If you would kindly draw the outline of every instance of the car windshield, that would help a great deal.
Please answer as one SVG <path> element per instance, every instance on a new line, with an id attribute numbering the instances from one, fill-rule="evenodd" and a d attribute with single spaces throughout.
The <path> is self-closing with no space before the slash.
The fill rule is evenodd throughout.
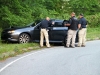
<path id="1" fill-rule="evenodd" d="M 40 20 L 36 20 L 36 21 L 29 24 L 26 26 L 32 26 L 32 27 L 36 25 L 42 21 Z"/>

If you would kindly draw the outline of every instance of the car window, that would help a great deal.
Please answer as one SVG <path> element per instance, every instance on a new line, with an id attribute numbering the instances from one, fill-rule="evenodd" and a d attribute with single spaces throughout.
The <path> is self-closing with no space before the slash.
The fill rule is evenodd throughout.
<path id="1" fill-rule="evenodd" d="M 39 23 L 35 26 L 35 29 L 40 29 L 40 26 L 41 22 Z"/>
<path id="2" fill-rule="evenodd" d="M 63 27 L 63 26 L 62 22 L 55 22 L 54 27 Z"/>

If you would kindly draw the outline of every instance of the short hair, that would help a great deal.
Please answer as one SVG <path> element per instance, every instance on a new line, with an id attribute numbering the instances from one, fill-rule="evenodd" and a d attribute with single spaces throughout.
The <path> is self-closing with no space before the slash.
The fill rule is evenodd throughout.
<path id="1" fill-rule="evenodd" d="M 81 12 L 80 16 L 84 16 Z"/>
<path id="2" fill-rule="evenodd" d="M 75 12 L 70 13 L 74 15 L 75 15 Z"/>
<path id="3" fill-rule="evenodd" d="M 48 17 L 46 17 L 46 20 L 50 20 L 50 18 Z"/>

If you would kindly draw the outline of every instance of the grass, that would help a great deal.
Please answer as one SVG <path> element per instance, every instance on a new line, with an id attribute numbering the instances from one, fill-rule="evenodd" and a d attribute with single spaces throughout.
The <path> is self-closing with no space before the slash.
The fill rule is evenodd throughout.
<path id="1" fill-rule="evenodd" d="M 9 57 L 15 56 L 19 54 L 21 54 L 25 52 L 32 51 L 30 50 L 35 50 L 40 48 L 38 43 L 34 43 L 20 44 L 14 44 L 16 43 L 12 44 L 8 44 L 0 43 L 0 60 L 4 60 Z"/>
<path id="2" fill-rule="evenodd" d="M 100 38 L 100 27 L 96 28 L 87 28 L 87 40 L 99 40 Z"/>

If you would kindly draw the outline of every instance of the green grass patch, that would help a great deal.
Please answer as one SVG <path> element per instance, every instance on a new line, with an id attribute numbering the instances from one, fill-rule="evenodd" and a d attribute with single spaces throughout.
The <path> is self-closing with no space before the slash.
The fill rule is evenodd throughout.
<path id="1" fill-rule="evenodd" d="M 21 54 L 25 52 L 32 51 L 30 50 L 35 50 L 40 48 L 38 43 L 33 43 L 21 44 L 17 44 L 13 43 L 15 44 L 12 44 L 8 43 L 10 44 L 0 43 L 0 60 L 3 60 L 9 57 L 15 56 L 19 54 Z"/>
<path id="2" fill-rule="evenodd" d="M 100 27 L 96 28 L 87 28 L 87 40 L 96 40 L 100 39 Z"/>

